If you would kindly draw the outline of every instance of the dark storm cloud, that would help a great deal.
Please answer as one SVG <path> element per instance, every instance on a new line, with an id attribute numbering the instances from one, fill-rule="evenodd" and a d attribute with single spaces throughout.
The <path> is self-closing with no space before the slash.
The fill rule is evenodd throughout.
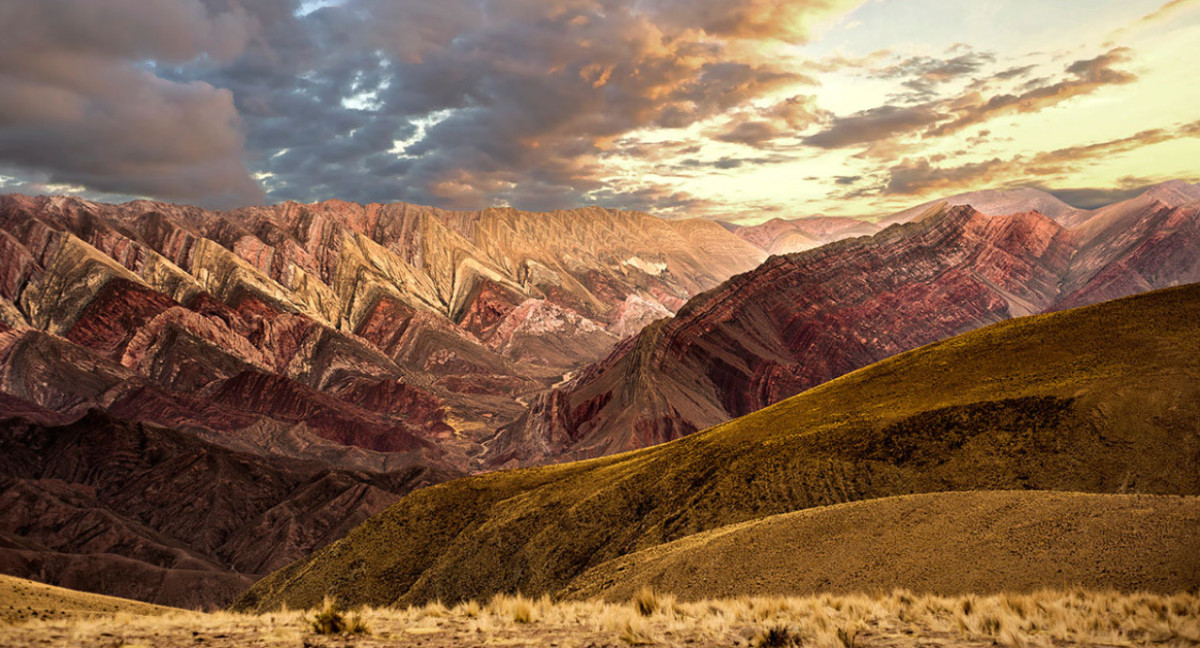
<path id="1" fill-rule="evenodd" d="M 747 39 L 803 42 L 815 20 L 852 8 L 860 0 L 684 0 L 347 0 L 302 15 L 299 0 L 0 0 L 2 25 L 21 25 L 22 38 L 0 42 L 0 82 L 6 101 L 0 112 L 0 163 L 94 190 L 211 203 L 257 202 L 263 195 L 246 168 L 259 172 L 269 199 L 406 200 L 462 208 L 504 203 L 531 208 L 559 207 L 612 198 L 601 168 L 626 134 L 645 128 L 686 126 L 722 113 L 805 77 L 741 44 Z M 668 192 L 642 192 L 629 203 L 641 205 L 653 195 L 674 206 L 687 202 Z"/>
<path id="2" fill-rule="evenodd" d="M 236 58 L 254 35 L 256 25 L 247 13 L 234 7 L 214 12 L 198 0 L 37 0 L 1 0 L 0 25 L 5 26 L 0 53 L 0 162 L 50 182 L 85 186 L 92 190 L 124 194 L 143 194 L 215 205 L 243 204 L 260 201 L 263 194 L 251 178 L 241 158 L 244 138 L 231 92 L 198 80 L 172 81 L 158 76 L 150 63 L 179 64 L 202 60 L 215 65 Z"/>

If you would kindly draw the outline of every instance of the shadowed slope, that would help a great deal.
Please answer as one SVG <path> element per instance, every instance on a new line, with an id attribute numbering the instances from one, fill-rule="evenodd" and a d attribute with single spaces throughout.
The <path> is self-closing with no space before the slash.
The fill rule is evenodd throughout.
<path id="1" fill-rule="evenodd" d="M 1193 497 L 1078 494 L 1037 491 L 985 491 L 926 494 L 878 499 L 788 513 L 701 533 L 622 557 L 587 571 L 565 589 L 570 597 L 628 600 L 641 588 L 649 585 L 687 600 L 743 596 L 798 595 L 825 592 L 887 591 L 896 588 L 946 595 L 1029 592 L 1048 587 L 1066 589 L 1073 587 L 1168 593 L 1184 591 L 1200 583 L 1200 499 Z"/>
<path id="2" fill-rule="evenodd" d="M 189 434 L 131 422 L 93 411 L 79 421 L 64 425 L 47 425 L 20 418 L 0 419 L 0 571 L 83 590 L 172 605 L 199 607 L 223 606 L 260 575 L 284 565 L 333 540 L 412 490 L 456 475 L 417 465 L 386 473 L 332 469 L 323 463 L 239 453 L 201 440 Z"/>
<path id="3" fill-rule="evenodd" d="M 1200 333 L 1200 286 L 1193 285 L 1065 312 L 1002 323 L 881 362 L 766 409 L 673 443 L 605 459 L 479 476 L 417 491 L 352 531 L 346 538 L 262 580 L 238 601 L 239 608 L 308 607 L 331 593 L 350 603 L 409 603 L 439 599 L 451 601 L 517 589 L 530 594 L 555 593 L 586 569 L 622 555 L 721 526 L 817 506 L 917 492 L 980 489 L 1027 489 L 1200 494 L 1200 359 L 1195 352 Z"/>

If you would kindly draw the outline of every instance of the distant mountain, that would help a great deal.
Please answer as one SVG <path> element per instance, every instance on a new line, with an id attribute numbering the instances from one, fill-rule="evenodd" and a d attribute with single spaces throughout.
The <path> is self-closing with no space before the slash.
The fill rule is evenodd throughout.
<path id="1" fill-rule="evenodd" d="M 1200 332 L 1200 285 L 1189 285 L 1073 310 L 1004 322 L 891 358 L 744 417 L 672 443 L 602 459 L 476 476 L 416 491 L 329 546 L 257 583 L 235 604 L 240 610 L 303 609 L 332 594 L 348 604 L 396 605 L 486 598 L 497 592 L 562 595 L 579 575 L 620 557 L 725 526 L 823 506 L 906 494 L 971 490 L 1064 491 L 1200 495 L 1200 356 L 1194 352 Z M 1124 523 L 1105 506 L 1066 501 L 1061 521 L 1035 500 L 1018 498 L 999 508 L 989 502 L 997 525 L 1013 520 L 1012 511 L 1042 509 L 1021 521 L 1014 537 L 1073 546 L 1092 561 L 1071 559 L 1072 574 L 1123 574 L 1118 582 L 1137 587 L 1134 577 L 1166 587 L 1189 573 L 1170 575 L 1173 564 L 1195 571 L 1196 560 L 1145 552 L 1156 541 L 1116 535 Z M 1147 517 L 1170 538 L 1194 537 L 1199 530 L 1191 509 L 1146 503 L 1172 518 Z M 1022 573 L 1004 572 L 1013 562 L 975 563 L 977 569 L 1002 581 L 1018 583 L 1023 574 L 1041 577 L 1019 586 L 1037 588 L 1060 583 L 1054 571 L 1019 566 Z M 1003 534 L 1005 527 L 980 527 L 989 516 L 950 503 L 950 518 Z M 988 547 L 988 539 L 948 530 L 938 552 L 958 545 Z M 896 554 L 872 555 L 878 561 L 896 559 L 912 565 L 911 544 L 900 544 Z M 1151 559 L 1136 572 L 1114 544 Z M 778 550 L 771 541 L 739 547 L 742 554 Z M 853 520 L 844 510 L 822 514 L 825 520 Z M 905 517 L 916 531 L 938 527 Z M 1093 519 L 1090 532 L 1068 522 Z M 712 577 L 716 584 L 730 582 L 726 573 Z M 860 528 L 851 546 L 863 546 Z M 613 586 L 625 573 L 613 571 Z"/>
<path id="2" fill-rule="evenodd" d="M 1071 206 L 1049 193 L 1041 190 L 1030 188 L 1020 188 L 1009 190 L 985 190 L 960 194 L 928 202 L 882 218 L 879 222 L 881 226 L 914 221 L 936 212 L 942 206 L 958 206 L 969 205 L 985 215 L 1003 215 L 1036 211 L 1063 225 L 1070 227 L 1085 218 L 1088 212 Z"/>
<path id="3" fill-rule="evenodd" d="M 770 254 L 786 254 L 808 250 L 842 239 L 873 234 L 881 228 L 873 223 L 853 218 L 817 216 L 787 220 L 780 218 L 775 218 L 757 225 L 726 225 L 730 230 L 740 237 Z"/>
<path id="4" fill-rule="evenodd" d="M 599 456 L 664 442 L 748 413 L 891 355 L 1012 317 L 1087 304 L 1200 279 L 1200 208 L 1170 206 L 1145 196 L 1100 210 L 1082 225 L 1070 230 L 1037 211 L 988 217 L 969 206 L 948 207 L 911 224 L 893 226 L 875 236 L 839 242 L 799 254 L 776 257 L 691 301 L 673 318 L 651 326 L 560 386 L 537 397 L 528 411 L 489 442 L 490 465 L 503 466 Z"/>

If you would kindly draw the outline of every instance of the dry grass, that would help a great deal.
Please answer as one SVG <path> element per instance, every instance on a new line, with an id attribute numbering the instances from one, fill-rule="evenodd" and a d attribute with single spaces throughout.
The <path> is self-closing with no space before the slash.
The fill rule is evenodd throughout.
<path id="1" fill-rule="evenodd" d="M 355 613 L 347 615 L 338 605 L 335 599 L 326 596 L 321 609 L 317 610 L 309 623 L 309 627 L 315 634 L 324 635 L 358 635 L 369 634 L 370 630 L 362 618 L 361 614 Z"/>
<path id="2" fill-rule="evenodd" d="M 450 607 L 439 603 L 400 609 L 363 608 L 355 613 L 362 628 L 371 628 L 370 635 L 327 637 L 313 632 L 314 615 L 337 610 L 333 603 L 314 611 L 283 611 L 258 615 L 223 613 L 174 612 L 152 617 L 121 614 L 77 620 L 35 620 L 8 627 L 3 630 L 4 646 L 207 646 L 360 646 L 420 645 L 429 648 L 469 645 L 647 646 L 738 646 L 838 648 L 961 646 L 1008 646 L 1012 648 L 1059 648 L 1077 645 L 1186 647 L 1200 645 L 1200 595 L 1183 593 L 1171 596 L 1075 590 L 989 596 L 942 597 L 901 591 L 872 595 L 743 598 L 680 603 L 667 594 L 646 589 L 628 603 L 609 603 L 595 600 L 563 602 L 500 594 L 487 603 L 467 602 Z"/>

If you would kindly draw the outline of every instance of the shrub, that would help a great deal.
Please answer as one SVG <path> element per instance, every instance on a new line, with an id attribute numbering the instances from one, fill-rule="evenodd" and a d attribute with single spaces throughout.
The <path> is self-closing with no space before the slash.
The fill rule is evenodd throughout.
<path id="1" fill-rule="evenodd" d="M 763 630 L 753 639 L 752 644 L 755 648 L 782 648 L 802 645 L 800 637 L 791 631 L 788 626 L 782 625 L 774 625 L 768 627 Z"/>
<path id="2" fill-rule="evenodd" d="M 322 607 L 309 622 L 310 627 L 314 633 L 324 635 L 353 634 L 369 634 L 369 630 L 360 614 L 353 614 L 348 617 L 344 615 L 337 605 L 334 599 L 326 597 Z"/>
<path id="3" fill-rule="evenodd" d="M 844 648 L 857 648 L 858 627 L 852 627 L 850 628 L 837 628 L 837 637 Z"/>
<path id="4" fill-rule="evenodd" d="M 661 606 L 659 596 L 655 590 L 649 586 L 643 586 L 637 593 L 634 598 L 634 605 L 639 614 L 646 617 L 651 616 L 657 612 Z"/>

